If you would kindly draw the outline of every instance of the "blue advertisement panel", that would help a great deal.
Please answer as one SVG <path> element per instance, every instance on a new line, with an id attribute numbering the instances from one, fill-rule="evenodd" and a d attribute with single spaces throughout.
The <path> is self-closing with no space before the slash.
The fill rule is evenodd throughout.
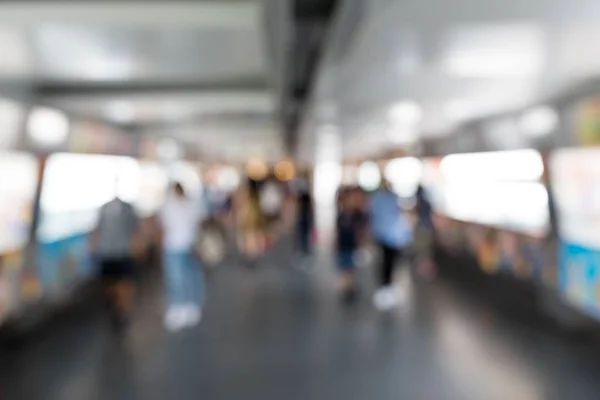
<path id="1" fill-rule="evenodd" d="M 94 272 L 94 265 L 89 247 L 89 235 L 85 234 L 81 234 L 46 243 L 39 243 L 36 265 L 43 293 L 52 296 L 57 296 L 67 295 L 70 289 L 79 283 L 93 276 Z"/>
<path id="2" fill-rule="evenodd" d="M 35 301 L 39 296 L 39 286 L 35 274 L 30 273 L 26 267 L 26 251 L 31 223 L 34 198 L 38 179 L 38 160 L 32 155 L 27 153 L 8 151 L 0 151 L 0 322 L 16 313 L 20 306 L 24 303 Z"/>
<path id="3" fill-rule="evenodd" d="M 560 263 L 561 267 L 559 276 L 561 289 L 568 300 L 589 314 L 600 318 L 600 251 L 579 245 L 568 243 L 562 243 L 560 253 Z"/>

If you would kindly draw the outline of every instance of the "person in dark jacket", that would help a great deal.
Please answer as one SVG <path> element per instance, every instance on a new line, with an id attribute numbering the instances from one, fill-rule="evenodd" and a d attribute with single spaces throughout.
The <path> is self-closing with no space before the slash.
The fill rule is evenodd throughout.
<path id="1" fill-rule="evenodd" d="M 336 238 L 337 264 L 340 274 L 340 289 L 342 294 L 345 298 L 350 299 L 354 297 L 357 289 L 355 278 L 355 272 L 356 268 L 355 257 L 361 243 L 361 238 L 365 225 L 365 215 L 359 208 L 357 202 L 357 194 L 353 191 L 340 193 L 338 214 L 336 226 Z"/>

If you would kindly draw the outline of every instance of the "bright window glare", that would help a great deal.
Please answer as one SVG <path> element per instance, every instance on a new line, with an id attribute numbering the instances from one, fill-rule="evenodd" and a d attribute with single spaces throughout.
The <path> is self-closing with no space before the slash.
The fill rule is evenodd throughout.
<path id="1" fill-rule="evenodd" d="M 421 121 L 423 117 L 423 111 L 420 105 L 412 101 L 403 101 L 396 104 L 389 109 L 388 114 L 389 118 L 392 123 L 401 125 L 410 126 L 418 125 Z"/>
<path id="2" fill-rule="evenodd" d="M 526 136 L 533 137 L 541 137 L 549 134 L 558 127 L 559 119 L 558 114 L 553 108 L 542 106 L 530 110 L 523 114 L 519 122 L 520 129 Z"/>
<path id="3" fill-rule="evenodd" d="M 458 154 L 449 155 L 443 158 L 441 165 L 442 172 L 447 179 L 467 181 L 474 180 L 483 180 L 487 181 L 494 180 L 533 181 L 541 179 L 544 169 L 542 157 L 537 151 L 530 149 L 523 150 L 480 153 Z"/>
<path id="4" fill-rule="evenodd" d="M 385 171 L 385 177 L 392 185 L 394 190 L 399 196 L 406 197 L 414 195 L 422 177 L 422 164 L 419 159 L 412 157 L 392 159 L 387 165 Z"/>
<path id="5" fill-rule="evenodd" d="M 22 119 L 24 115 L 23 108 L 22 106 L 14 102 L 0 98 L 0 149 L 9 148 L 15 145 L 20 131 Z"/>
<path id="6" fill-rule="evenodd" d="M 62 144 L 67 138 L 69 130 L 69 122 L 65 114 L 57 110 L 46 108 L 34 108 L 29 115 L 27 123 L 27 131 L 29 136 L 36 145 L 48 147 Z"/>
<path id="7" fill-rule="evenodd" d="M 97 208 L 109 201 L 117 195 L 125 201 L 132 202 L 137 199 L 139 192 L 140 171 L 138 163 L 133 158 L 125 157 L 97 155 L 55 154 L 48 159 L 45 175 L 44 185 L 41 196 L 41 206 L 44 212 L 61 212 Z"/>
<path id="8" fill-rule="evenodd" d="M 365 162 L 360 165 L 358 171 L 358 184 L 363 190 L 370 191 L 377 189 L 380 185 L 382 179 L 379 167 L 375 162 Z"/>
<path id="9" fill-rule="evenodd" d="M 33 202 L 37 181 L 38 168 L 36 158 L 28 154 L 12 152 L 0 152 L 0 253 L 24 247 L 27 242 Z"/>
<path id="10" fill-rule="evenodd" d="M 548 219 L 548 201 L 547 192 L 542 183 L 522 182 L 500 182 L 481 183 L 474 185 L 467 182 L 455 182 L 447 185 L 444 192 L 443 210 L 445 214 L 455 219 L 484 224 L 494 225 L 525 232 L 542 233 L 546 227 Z"/>
<path id="11" fill-rule="evenodd" d="M 338 164 L 334 162 L 321 162 L 316 165 L 314 176 L 314 190 L 316 202 L 325 205 L 329 205 L 334 203 L 337 190 L 341 181 L 342 175 L 342 167 Z"/>

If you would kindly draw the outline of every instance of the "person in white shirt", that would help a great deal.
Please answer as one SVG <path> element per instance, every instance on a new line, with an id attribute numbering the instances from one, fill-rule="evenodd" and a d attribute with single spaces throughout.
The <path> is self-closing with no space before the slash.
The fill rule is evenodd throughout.
<path id="1" fill-rule="evenodd" d="M 278 234 L 278 226 L 280 221 L 284 198 L 281 185 L 273 180 L 269 180 L 265 182 L 260 190 L 260 207 L 266 221 L 267 227 L 267 247 L 271 247 L 273 245 Z"/>
<path id="2" fill-rule="evenodd" d="M 272 181 L 267 181 L 263 186 L 260 191 L 260 203 L 261 209 L 265 216 L 268 218 L 274 219 L 278 217 L 281 211 L 282 206 L 283 202 L 283 196 L 282 191 L 279 185 Z"/>
<path id="3" fill-rule="evenodd" d="M 174 187 L 173 193 L 166 201 L 160 215 L 162 227 L 163 265 L 169 298 L 169 303 L 165 317 L 165 325 L 168 330 L 175 331 L 198 324 L 201 318 L 203 278 L 200 264 L 194 251 L 199 233 L 202 220 L 202 212 L 200 203 L 187 197 L 181 184 L 177 183 Z"/>

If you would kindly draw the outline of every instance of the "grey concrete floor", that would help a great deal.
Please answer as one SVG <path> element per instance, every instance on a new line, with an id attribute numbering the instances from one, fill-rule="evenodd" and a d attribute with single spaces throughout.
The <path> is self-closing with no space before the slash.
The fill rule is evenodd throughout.
<path id="1" fill-rule="evenodd" d="M 331 266 L 325 259 L 316 263 L 313 271 L 298 268 L 293 258 L 278 263 L 276 257 L 255 269 L 247 269 L 233 263 L 221 267 L 209 276 L 207 302 L 202 323 L 198 327 L 175 334 L 167 334 L 162 327 L 163 292 L 160 278 L 152 279 L 144 285 L 133 323 L 124 337 L 113 336 L 101 309 L 93 310 L 47 333 L 1 360 L 0 399 L 86 400 L 105 399 L 262 399 L 368 399 L 479 400 L 600 399 L 600 363 L 584 344 L 575 343 L 535 327 L 515 322 L 444 282 L 425 284 L 405 274 L 404 281 L 410 297 L 405 305 L 390 313 L 382 314 L 375 311 L 370 302 L 370 271 L 362 270 L 363 296 L 352 306 L 343 304 L 335 294 Z"/>

